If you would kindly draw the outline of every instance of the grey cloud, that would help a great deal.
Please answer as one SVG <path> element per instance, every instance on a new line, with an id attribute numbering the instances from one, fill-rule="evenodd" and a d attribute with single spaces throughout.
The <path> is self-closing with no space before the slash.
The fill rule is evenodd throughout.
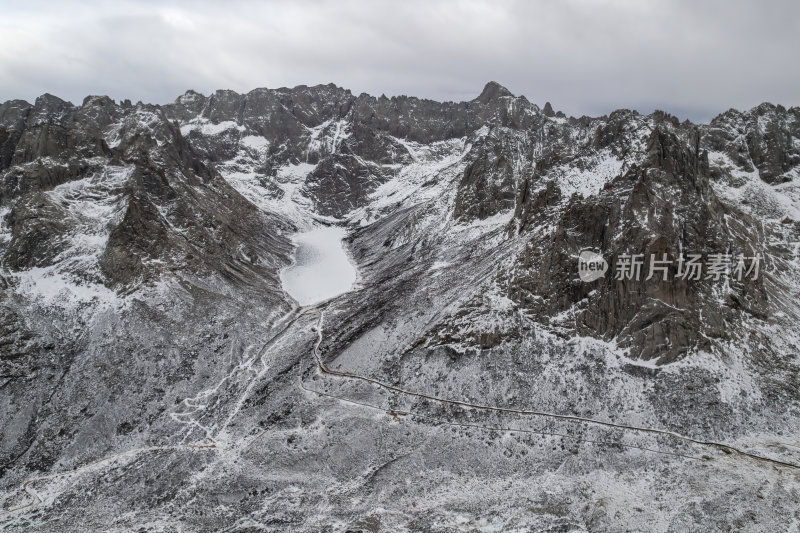
<path id="1" fill-rule="evenodd" d="M 158 2 L 29 4 L 25 7 L 5 7 L 0 26 L 0 100 L 16 98 L 32 99 L 46 91 L 79 103 L 87 93 L 163 104 L 190 88 L 206 93 L 222 87 L 244 92 L 259 86 L 273 87 L 333 82 L 357 92 L 413 95 L 443 100 L 461 100 L 474 98 L 488 79 L 496 80 L 541 105 L 547 100 L 571 115 L 601 115 L 621 106 L 648 112 L 660 107 L 683 118 L 706 120 L 730 107 L 749 108 L 763 101 L 800 105 L 800 71 L 793 67 L 793 56 L 800 47 L 800 35 L 793 27 L 800 18 L 800 5 L 791 1 L 755 2 L 719 1 L 630 2 L 617 0 L 515 1 L 404 2 L 311 0 L 303 2 Z"/>

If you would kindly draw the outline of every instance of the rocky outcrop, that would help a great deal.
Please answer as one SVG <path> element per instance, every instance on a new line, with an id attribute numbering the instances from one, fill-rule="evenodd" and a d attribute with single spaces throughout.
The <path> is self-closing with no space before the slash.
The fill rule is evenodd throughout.
<path id="1" fill-rule="evenodd" d="M 234 282 L 249 283 L 249 276 L 272 278 L 274 291 L 280 290 L 276 283 L 277 267 L 284 262 L 289 249 L 287 242 L 278 235 L 279 221 L 268 219 L 227 184 L 215 170 L 201 159 L 175 128 L 168 126 L 172 139 L 154 154 L 150 148 L 155 143 L 147 137 L 135 136 L 131 143 L 123 142 L 120 147 L 128 161 L 136 166 L 127 188 L 128 204 L 121 222 L 111 230 L 108 242 L 100 260 L 101 268 L 110 286 L 128 286 L 132 283 L 157 278 L 165 266 L 197 276 L 219 275 Z"/>
<path id="2" fill-rule="evenodd" d="M 53 124 L 42 124 L 24 128 L 21 132 L 15 130 L 0 134 L 0 150 L 5 153 L 6 165 L 0 164 L 0 168 L 10 168 L 3 177 L 0 193 L 0 204 L 8 199 L 18 197 L 30 192 L 48 190 L 64 183 L 82 178 L 103 167 L 97 162 L 111 157 L 111 152 L 104 139 L 77 128 L 70 128 Z"/>
<path id="3" fill-rule="evenodd" d="M 11 228 L 11 238 L 4 251 L 3 262 L 11 268 L 16 270 L 40 266 L 46 266 L 52 264 L 56 256 L 68 246 L 63 240 L 63 235 L 67 229 L 61 210 L 40 193 L 34 193 L 17 203 L 6 217 L 5 224 Z"/>
<path id="4" fill-rule="evenodd" d="M 709 339 L 724 337 L 726 323 L 737 319 L 742 312 L 760 318 L 769 313 L 764 279 L 727 284 L 722 296 L 718 296 L 721 287 L 708 280 L 687 281 L 677 278 L 678 257 L 683 253 L 753 255 L 755 249 L 763 251 L 757 237 L 757 224 L 746 215 L 722 206 L 710 188 L 707 153 L 700 151 L 699 131 L 675 131 L 666 127 L 657 127 L 649 138 L 645 160 L 608 184 L 598 196 L 590 199 L 572 198 L 558 220 L 553 234 L 532 239 L 519 259 L 517 274 L 511 284 L 511 297 L 545 320 L 566 312 L 570 312 L 570 321 L 562 325 L 566 331 L 613 340 L 637 357 L 668 363 L 692 350 L 709 348 Z M 556 201 L 552 185 L 535 196 L 526 191 L 531 187 L 526 182 L 517 211 L 520 229 L 531 226 L 531 219 L 543 225 L 548 215 L 546 206 Z M 609 263 L 608 275 L 587 284 L 577 278 L 577 257 L 583 249 L 597 250 Z M 614 279 L 622 254 L 641 254 L 645 259 L 640 280 Z M 650 255 L 670 261 L 667 283 L 659 270 L 651 280 L 647 280 Z M 678 135 L 687 135 L 692 142 L 687 145 Z"/>
<path id="5" fill-rule="evenodd" d="M 367 164 L 362 160 L 353 156 L 343 155 L 337 155 L 325 159 L 319 163 L 306 180 L 304 189 L 306 193 L 314 202 L 319 213 L 325 216 L 340 217 L 356 208 L 365 204 L 368 195 L 387 178 L 379 166 Z"/>
<path id="6" fill-rule="evenodd" d="M 262 214 L 228 185 L 209 163 L 213 159 L 200 156 L 158 107 L 141 106 L 135 109 L 118 106 L 106 97 L 88 97 L 79 108 L 45 94 L 29 109 L 26 121 L 0 133 L 2 184 L 0 203 L 11 206 L 5 222 L 12 237 L 3 251 L 5 266 L 16 270 L 51 265 L 67 246 L 84 214 L 70 212 L 69 201 L 62 205 L 47 195 L 59 186 L 83 179 L 80 189 L 93 184 L 102 188 L 111 174 L 128 175 L 125 181 L 97 194 L 118 194 L 123 207 L 118 220 L 99 221 L 106 227 L 107 240 L 98 254 L 97 264 L 101 281 L 111 287 L 126 288 L 162 277 L 164 271 L 196 276 L 219 275 L 234 282 L 247 283 L 250 276 L 273 279 L 273 290 L 280 291 L 276 273 L 290 250 L 288 242 L 278 235 L 280 223 Z M 208 157 L 218 144 L 204 152 Z M 112 149 L 107 138 L 115 141 Z"/>
<path id="7" fill-rule="evenodd" d="M 454 218 L 465 221 L 484 219 L 514 207 L 518 177 L 528 173 L 532 164 L 532 149 L 526 140 L 521 141 L 511 130 L 494 130 L 485 138 L 481 139 L 473 149 L 474 153 L 472 160 L 465 170 L 458 186 L 453 213 Z"/>
<path id="8" fill-rule="evenodd" d="M 707 129 L 708 135 L 703 139 L 708 149 L 723 153 L 729 157 L 733 163 L 751 172 L 758 171 L 760 178 L 771 185 L 793 180 L 790 172 L 800 167 L 800 108 L 792 108 L 788 110 L 780 106 L 765 103 L 747 112 L 730 110 L 713 119 Z"/>

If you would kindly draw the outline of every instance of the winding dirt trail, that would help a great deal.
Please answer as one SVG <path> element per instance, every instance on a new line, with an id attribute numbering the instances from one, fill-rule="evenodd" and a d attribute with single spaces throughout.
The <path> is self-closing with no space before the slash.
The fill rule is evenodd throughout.
<path id="1" fill-rule="evenodd" d="M 398 394 L 448 405 L 477 410 L 525 416 L 534 416 L 566 421 L 577 422 L 617 429 L 667 437 L 690 444 L 716 449 L 728 454 L 733 454 L 777 466 L 800 470 L 800 465 L 754 454 L 728 444 L 697 439 L 671 431 L 661 429 L 628 425 L 598 420 L 584 417 L 539 411 L 499 407 L 443 398 L 423 393 L 408 390 L 381 381 L 376 379 L 347 372 L 328 368 L 322 360 L 319 350 L 323 337 L 324 311 L 321 311 L 317 327 L 318 338 L 313 349 L 313 353 L 318 370 L 323 374 L 368 383 Z M 411 414 L 403 411 L 397 414 Z"/>
<path id="2" fill-rule="evenodd" d="M 209 443 L 193 444 L 180 443 L 173 445 L 141 447 L 110 455 L 68 471 L 30 478 L 24 481 L 20 489 L 28 495 L 30 500 L 26 503 L 4 511 L 0 511 L 0 520 L 7 521 L 12 514 L 41 505 L 45 501 L 32 487 L 37 482 L 54 480 L 82 474 L 102 466 L 112 465 L 116 460 L 127 459 L 132 460 L 144 453 L 160 451 L 218 451 L 225 448 L 225 443 L 217 440 L 239 411 L 257 382 L 265 375 L 269 368 L 264 359 L 269 347 L 304 313 L 302 308 L 294 306 L 272 326 L 277 331 L 267 339 L 256 355 L 236 367 L 213 387 L 202 391 L 192 398 L 184 400 L 183 404 L 191 409 L 190 411 L 169 414 L 172 419 L 180 424 L 201 429 L 205 434 L 205 440 Z M 202 403 L 203 399 L 217 391 L 226 382 L 238 372 L 250 368 L 257 363 L 261 363 L 261 367 L 251 379 L 220 427 L 214 433 L 213 428 L 203 426 L 194 416 L 203 412 L 207 406 Z"/>
<path id="3" fill-rule="evenodd" d="M 730 455 L 736 455 L 775 466 L 800 470 L 800 465 L 758 455 L 725 443 L 701 440 L 667 430 L 608 422 L 584 417 L 539 411 L 500 407 L 444 398 L 409 390 L 368 377 L 345 371 L 330 369 L 323 362 L 319 351 L 323 338 L 324 310 L 321 309 L 316 329 L 317 338 L 312 350 L 317 370 L 324 375 L 367 383 L 397 394 L 461 408 L 490 412 L 541 417 L 667 437 L 686 443 L 715 449 Z M 20 487 L 31 499 L 25 504 L 0 512 L 0 519 L 7 521 L 11 515 L 44 503 L 44 499 L 34 490 L 33 485 L 37 482 L 78 475 L 122 459 L 133 459 L 144 453 L 162 451 L 210 451 L 219 449 L 219 445 L 212 436 L 209 444 L 181 444 L 138 448 L 107 456 L 73 470 L 27 479 Z M 301 375 L 299 380 L 302 390 L 341 401 L 383 411 L 394 417 L 408 416 L 431 423 L 441 423 L 459 427 L 554 436 L 601 445 L 619 446 L 694 460 L 707 460 L 708 458 L 655 449 L 643 446 L 580 437 L 554 432 L 536 431 L 520 428 L 487 426 L 476 424 L 453 422 L 411 412 L 394 410 L 338 396 L 305 386 Z M 264 375 L 269 368 L 263 359 L 267 349 L 303 315 L 310 309 L 294 307 L 276 325 L 283 326 L 269 338 L 256 357 L 263 368 L 254 376 L 214 437 L 219 436 L 237 414 L 253 387 Z M 258 438 L 259 434 L 243 447 L 247 448 Z"/>

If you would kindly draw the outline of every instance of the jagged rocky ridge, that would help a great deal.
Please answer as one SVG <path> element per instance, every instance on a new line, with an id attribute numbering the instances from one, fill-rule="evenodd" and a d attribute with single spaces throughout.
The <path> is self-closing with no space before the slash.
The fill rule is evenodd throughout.
<path id="1" fill-rule="evenodd" d="M 333 85 L 206 95 L 190 91 L 164 107 L 89 97 L 78 107 L 46 94 L 33 104 L 13 100 L 0 105 L 0 206 L 2 217 L 2 351 L 3 431 L 0 456 L 6 528 L 58 529 L 242 530 L 449 530 L 486 526 L 604 530 L 761 529 L 790 523 L 799 498 L 794 473 L 665 441 L 649 442 L 587 421 L 669 430 L 701 440 L 723 442 L 793 464 L 798 433 L 798 247 L 800 227 L 800 110 L 765 104 L 746 112 L 728 111 L 703 126 L 657 112 L 647 116 L 622 109 L 602 118 L 571 118 L 490 83 L 474 101 L 457 103 L 357 95 Z M 355 290 L 322 305 L 300 310 L 281 289 L 278 272 L 291 261 L 291 234 L 317 224 L 341 224 L 348 228 L 347 248 L 360 274 Z M 616 281 L 614 260 L 622 253 L 664 254 L 673 259 L 684 251 L 764 254 L 766 271 L 756 281 Z M 578 417 L 584 421 L 510 417 L 477 409 L 467 412 L 368 384 L 326 377 L 314 370 L 313 348 L 319 334 L 321 359 L 330 368 L 439 398 Z M 588 284 L 577 279 L 577 255 L 584 248 L 598 249 L 610 262 L 610 275 Z M 418 418 L 376 415 L 347 401 L 418 414 Z M 691 461 L 641 450 L 709 456 L 700 475 Z M 694 502 L 675 503 L 683 483 L 699 484 Z M 404 484 L 408 467 L 418 471 L 417 489 Z M 619 490 L 633 480 L 650 498 Z M 484 499 L 483 486 L 495 487 L 496 499 Z"/>

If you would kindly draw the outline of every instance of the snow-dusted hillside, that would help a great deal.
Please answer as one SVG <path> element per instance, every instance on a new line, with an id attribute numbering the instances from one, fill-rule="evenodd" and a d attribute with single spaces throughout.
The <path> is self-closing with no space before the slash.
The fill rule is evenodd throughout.
<path id="1" fill-rule="evenodd" d="M 800 522 L 800 359 L 800 203 L 800 110 L 765 104 L 746 112 L 732 111 L 697 126 L 661 112 L 646 116 L 625 109 L 600 118 L 570 117 L 540 107 L 492 82 L 475 100 L 458 103 L 355 95 L 334 85 L 205 95 L 190 91 L 167 106 L 117 104 L 106 97 L 89 97 L 78 107 L 47 94 L 36 101 L 0 103 L 0 289 L 0 388 L 4 430 L 0 439 L 1 531 L 585 531 L 790 530 Z M 760 277 L 679 279 L 677 259 L 686 253 L 763 256 Z M 670 258 L 669 278 L 614 279 L 627 253 Z M 578 277 L 578 257 L 585 248 L 601 254 L 610 264 L 607 275 L 587 284 Z"/>

